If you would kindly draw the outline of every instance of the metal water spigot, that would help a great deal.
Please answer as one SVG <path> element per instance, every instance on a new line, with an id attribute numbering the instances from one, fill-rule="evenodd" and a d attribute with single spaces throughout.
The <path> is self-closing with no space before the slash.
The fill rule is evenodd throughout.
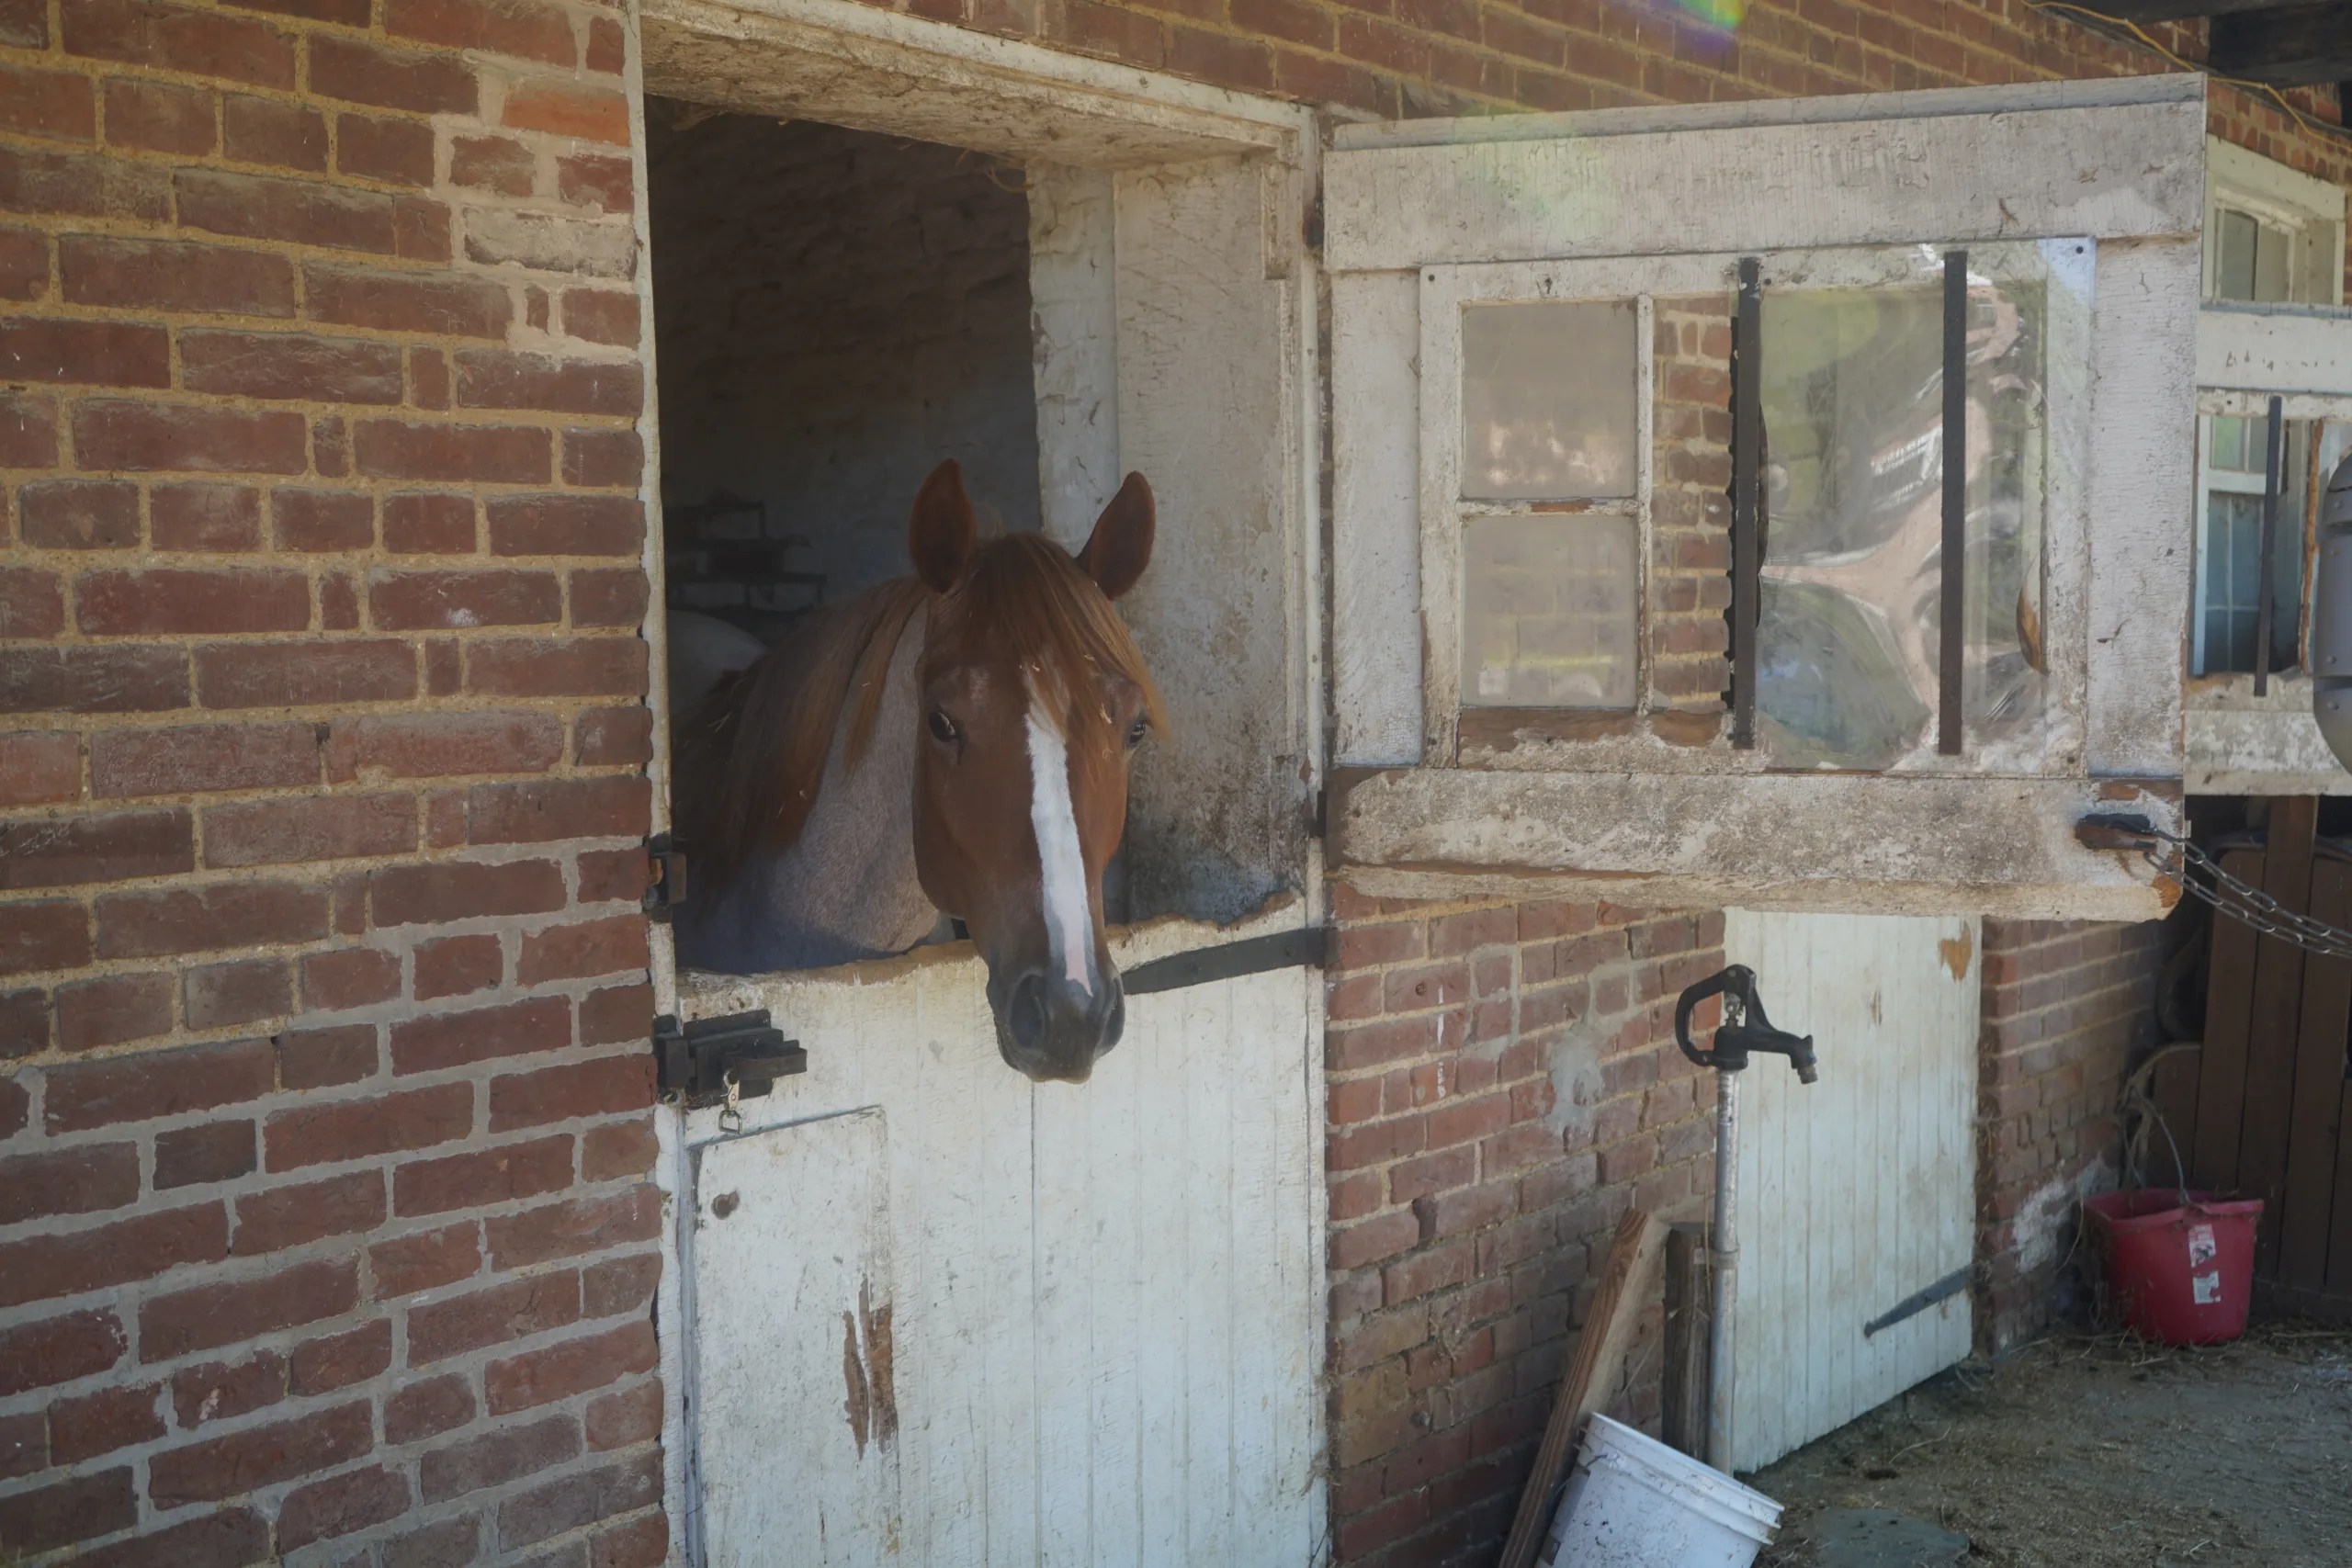
<path id="1" fill-rule="evenodd" d="M 1733 964 L 1681 991 L 1677 1006 L 1674 1034 L 1681 1052 L 1695 1065 L 1725 1072 L 1744 1071 L 1752 1053 L 1786 1055 L 1803 1084 L 1814 1084 L 1818 1077 L 1813 1039 L 1777 1029 L 1770 1022 L 1756 989 L 1757 976 L 1747 965 Z M 1705 1049 L 1692 1040 L 1690 1024 L 1699 1004 L 1718 994 L 1725 998 L 1725 1020 Z"/>

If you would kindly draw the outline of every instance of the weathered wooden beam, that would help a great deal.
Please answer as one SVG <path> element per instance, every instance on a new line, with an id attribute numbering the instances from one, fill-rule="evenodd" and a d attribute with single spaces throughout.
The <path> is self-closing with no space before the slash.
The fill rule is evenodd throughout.
<path id="1" fill-rule="evenodd" d="M 1662 1383 L 1661 1438 L 1673 1449 L 1703 1461 L 1709 1404 L 1708 1374 L 1709 1337 L 1704 1224 L 1683 1223 L 1671 1225 L 1666 1243 L 1664 1348 Z"/>
<path id="2" fill-rule="evenodd" d="M 2233 76 L 2280 85 L 2319 85 L 2352 75 L 2352 0 L 2326 0 L 2318 4 L 2307 4 L 2215 17 L 2211 28 L 2209 68 L 2215 75 Z"/>

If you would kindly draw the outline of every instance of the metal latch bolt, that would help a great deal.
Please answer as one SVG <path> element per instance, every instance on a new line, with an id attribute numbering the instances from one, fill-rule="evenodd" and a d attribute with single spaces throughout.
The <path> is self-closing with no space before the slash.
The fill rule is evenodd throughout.
<path id="1" fill-rule="evenodd" d="M 652 1041 L 657 1065 L 657 1085 L 662 1099 L 694 1110 L 729 1104 L 769 1095 L 776 1079 L 807 1071 L 807 1050 L 772 1025 L 766 1010 L 684 1023 L 670 1014 L 655 1018 Z"/>

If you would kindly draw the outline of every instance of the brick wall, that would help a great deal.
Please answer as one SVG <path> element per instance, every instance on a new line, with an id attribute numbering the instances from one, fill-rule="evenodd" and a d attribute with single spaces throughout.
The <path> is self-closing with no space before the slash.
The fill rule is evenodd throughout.
<path id="1" fill-rule="evenodd" d="M 1340 888 L 1338 958 L 1329 976 L 1328 1056 L 1332 1513 L 1339 1559 L 1392 1564 L 1485 1560 L 1503 1536 L 1611 1231 L 1630 1203 L 1674 1219 L 1702 1217 L 1712 1183 L 1713 1086 L 1672 1044 L 1672 1010 L 1679 989 L 1721 967 L 1722 916 L 1642 912 L 1603 904 L 1423 905 L 1366 899 Z M 1646 1359 L 1618 1408 L 1632 1420 L 1656 1422 L 1658 1362 Z"/>
<path id="2" fill-rule="evenodd" d="M 1974 1300 L 1978 1348 L 1997 1352 L 2029 1338 L 2065 1303 L 2064 1269 L 2075 1241 L 2080 1197 L 2114 1187 L 2120 1167 L 2120 1091 L 2128 1060 L 2154 1043 L 2154 994 L 2162 956 L 2162 925 L 1995 920 L 1983 921 L 1983 979 L 1978 1124 L 1979 1277 Z"/>
<path id="3" fill-rule="evenodd" d="M 109 0 L 4 0 L 0 24 L 0 479 L 8 539 L 0 581 L 0 1547 L 91 1564 L 456 1563 L 541 1552 L 553 1563 L 649 1564 L 664 1552 L 650 1297 L 657 1271 L 639 840 L 648 819 L 636 241 L 620 13 L 539 0 L 295 0 L 235 9 Z"/>

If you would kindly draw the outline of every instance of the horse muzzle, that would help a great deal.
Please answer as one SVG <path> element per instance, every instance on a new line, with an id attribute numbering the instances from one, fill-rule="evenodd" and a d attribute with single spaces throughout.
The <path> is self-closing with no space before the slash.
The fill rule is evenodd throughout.
<path id="1" fill-rule="evenodd" d="M 1095 1061 L 1119 1042 L 1125 1027 L 1124 986 L 1114 971 L 1104 965 L 1102 984 L 1091 990 L 1036 968 L 1023 974 L 1012 984 L 1001 1005 L 995 1009 L 1000 1051 L 1007 1064 L 1034 1081 L 1086 1082 Z"/>

